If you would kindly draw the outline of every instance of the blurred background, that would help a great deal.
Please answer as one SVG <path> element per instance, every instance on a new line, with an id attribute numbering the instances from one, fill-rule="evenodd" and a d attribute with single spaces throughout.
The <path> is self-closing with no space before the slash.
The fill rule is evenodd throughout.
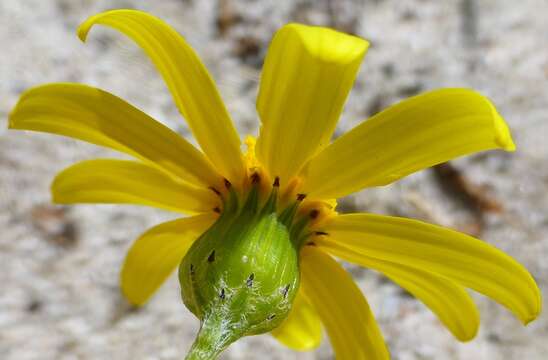
<path id="1" fill-rule="evenodd" d="M 101 27 L 94 28 L 85 46 L 74 35 L 78 24 L 90 15 L 112 8 L 134 8 L 148 11 L 172 24 L 196 49 L 212 73 L 241 135 L 257 133 L 258 121 L 254 106 L 262 62 L 274 30 L 290 21 L 328 26 L 369 39 L 371 45 L 337 130 L 337 136 L 395 101 L 437 87 L 472 87 L 491 98 L 510 125 L 518 149 L 515 153 L 493 152 L 483 153 L 417 173 L 389 186 L 367 190 L 341 201 L 340 212 L 365 211 L 416 218 L 452 227 L 487 240 L 520 261 L 531 271 L 548 297 L 548 76 L 548 0 L 408 0 L 166 0 L 148 1 L 126 0 L 0 0 L 0 360 L 50 359 L 182 359 L 200 325 L 180 301 L 176 277 L 171 278 L 145 308 L 133 309 L 122 299 L 118 286 L 118 270 L 131 241 L 147 228 L 176 215 L 142 207 L 106 205 L 53 206 L 50 202 L 49 183 L 58 171 L 81 159 L 120 156 L 114 152 L 65 138 L 27 132 L 7 131 L 7 116 L 22 91 L 37 84 L 62 81 L 81 82 L 106 89 L 132 103 L 186 137 L 191 137 L 159 75 L 136 45 L 118 33 Z M 504 308 L 475 293 L 483 324 L 475 341 L 461 345 L 422 304 L 375 272 L 348 265 L 369 300 L 394 359 L 544 359 L 548 351 L 548 321 L 545 315 L 525 328 Z M 298 353 L 285 349 L 268 335 L 249 337 L 229 347 L 221 359 L 333 359 L 328 340 L 315 352 Z"/>

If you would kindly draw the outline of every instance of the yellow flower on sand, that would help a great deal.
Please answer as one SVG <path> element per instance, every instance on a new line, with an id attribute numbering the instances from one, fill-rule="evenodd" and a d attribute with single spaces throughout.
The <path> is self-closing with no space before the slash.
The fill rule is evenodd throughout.
<path id="1" fill-rule="evenodd" d="M 130 10 L 115 10 L 92 16 L 79 27 L 78 36 L 84 41 L 92 25 L 99 24 L 117 29 L 135 41 L 148 55 L 161 74 L 202 151 L 144 113 L 115 96 L 90 86 L 68 83 L 49 84 L 26 90 L 10 115 L 9 127 L 64 135 L 108 147 L 133 156 L 135 160 L 98 159 L 80 162 L 59 173 L 52 185 L 53 200 L 58 203 L 122 203 L 147 205 L 191 215 L 159 225 L 142 234 L 129 250 L 121 274 L 121 287 L 128 300 L 137 305 L 144 304 L 183 258 L 193 242 L 222 216 L 227 195 L 232 191 L 243 199 L 255 188 L 264 199 L 276 187 L 279 210 L 296 204 L 296 216 L 307 217 L 305 238 L 299 249 L 300 285 L 288 317 L 272 334 L 287 346 L 302 351 L 318 346 L 324 326 L 338 359 L 385 359 L 390 356 L 366 299 L 345 270 L 330 255 L 382 272 L 429 307 L 456 338 L 464 342 L 475 337 L 479 323 L 479 314 L 466 288 L 482 293 L 508 308 L 525 324 L 538 317 L 541 306 L 539 289 L 526 269 L 504 253 L 482 241 L 456 231 L 410 219 L 361 213 L 340 215 L 335 212 L 335 199 L 369 187 L 389 184 L 409 174 L 463 155 L 491 149 L 515 150 L 509 130 L 489 100 L 472 90 L 454 88 L 431 91 L 408 99 L 380 112 L 331 143 L 331 137 L 368 45 L 365 40 L 320 27 L 289 24 L 278 30 L 269 48 L 261 78 L 257 106 L 261 126 L 257 141 L 247 138 L 248 154 L 241 153 L 241 142 L 211 78 L 194 51 L 179 34 L 162 21 L 146 13 Z"/>

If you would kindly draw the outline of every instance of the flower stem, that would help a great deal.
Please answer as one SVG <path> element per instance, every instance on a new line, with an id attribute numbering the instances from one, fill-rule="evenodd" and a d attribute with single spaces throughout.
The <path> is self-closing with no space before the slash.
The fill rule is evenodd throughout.
<path id="1" fill-rule="evenodd" d="M 201 325 L 199 332 L 185 360 L 215 360 L 226 347 L 241 336 L 233 331 L 228 331 L 223 325 L 222 319 L 214 315 L 205 318 Z"/>

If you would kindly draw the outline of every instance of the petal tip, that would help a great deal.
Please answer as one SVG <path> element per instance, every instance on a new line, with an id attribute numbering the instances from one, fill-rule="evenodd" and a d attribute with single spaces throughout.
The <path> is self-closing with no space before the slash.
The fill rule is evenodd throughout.
<path id="1" fill-rule="evenodd" d="M 132 10 L 120 9 L 115 9 L 96 14 L 89 17 L 78 26 L 77 31 L 77 35 L 79 39 L 83 42 L 85 42 L 88 34 L 93 25 L 97 23 L 103 18 L 114 13 L 118 13 L 122 12 L 126 13 L 128 12 L 132 12 Z"/>
<path id="2" fill-rule="evenodd" d="M 87 19 L 78 26 L 77 31 L 77 35 L 79 39 L 83 42 L 85 42 L 88 34 L 95 21 L 95 16 L 92 16 Z"/>
<path id="3" fill-rule="evenodd" d="M 516 150 L 516 147 L 511 135 L 511 133 L 507 124 L 497 111 L 493 104 L 489 100 L 488 103 L 491 108 L 493 115 L 493 123 L 495 135 L 495 143 L 502 149 L 509 152 L 512 152 Z"/>
<path id="4" fill-rule="evenodd" d="M 495 142 L 504 150 L 510 152 L 514 152 L 516 149 L 515 143 L 514 143 L 509 129 L 507 125 L 501 117 L 497 115 L 494 121 L 495 123 Z"/>
<path id="5" fill-rule="evenodd" d="M 7 129 L 16 129 L 15 125 L 14 114 L 16 109 L 14 109 L 9 113 L 8 118 Z"/>
<path id="6" fill-rule="evenodd" d="M 51 182 L 49 188 L 53 203 L 54 202 L 58 202 L 60 201 L 59 194 L 59 189 L 61 185 L 61 179 L 65 176 L 63 176 L 69 168 L 62 170 L 57 173 Z"/>
<path id="7" fill-rule="evenodd" d="M 348 64 L 356 61 L 360 62 L 369 46 L 369 42 L 360 37 L 348 34 L 329 28 L 317 26 L 312 26 L 295 23 L 289 23 L 280 29 L 280 32 L 288 31 L 294 34 L 308 51 L 311 55 L 328 63 L 333 63 Z M 326 43 L 326 47 L 321 45 Z M 332 44 L 337 44 L 337 46 L 332 46 Z"/>
<path id="8" fill-rule="evenodd" d="M 527 326 L 532 322 L 538 317 L 538 314 L 536 314 L 532 316 L 527 318 L 522 319 L 522 324 L 525 326 Z"/>
<path id="9" fill-rule="evenodd" d="M 469 331 L 461 333 L 453 333 L 457 340 L 464 343 L 472 341 L 477 335 L 479 328 L 479 326 L 475 326 L 474 328 Z M 477 325 L 479 325 L 479 321 L 478 320 Z"/>
<path id="10" fill-rule="evenodd" d="M 120 291 L 123 296 L 129 303 L 131 305 L 135 307 L 142 307 L 148 301 L 152 294 L 148 296 L 143 297 L 139 292 L 132 291 L 127 285 L 124 279 L 126 277 L 125 272 L 125 266 L 123 266 L 119 279 L 120 283 L 119 285 Z"/>
<path id="11" fill-rule="evenodd" d="M 59 176 L 57 175 L 54 179 L 50 185 L 50 189 L 51 202 L 54 204 L 65 204 L 59 194 L 57 180 Z"/>
<path id="12" fill-rule="evenodd" d="M 542 298 L 540 292 L 537 287 L 537 296 L 536 307 L 534 311 L 521 317 L 520 319 L 523 325 L 526 326 L 538 318 L 542 311 Z"/>
<path id="13" fill-rule="evenodd" d="M 10 111 L 8 115 L 8 119 L 7 128 L 15 130 L 20 128 L 17 126 L 18 120 L 18 116 L 20 108 L 20 104 L 21 104 L 24 97 L 28 90 L 26 90 L 21 94 L 19 99 L 18 101 L 11 111 Z"/>
<path id="14" fill-rule="evenodd" d="M 141 299 L 133 298 L 131 294 L 126 290 L 122 287 L 120 289 L 121 293 L 126 300 L 131 306 L 136 307 L 142 307 L 148 300 L 148 298 L 144 299 Z"/>
<path id="15" fill-rule="evenodd" d="M 24 111 L 25 107 L 26 100 L 33 96 L 36 90 L 43 88 L 51 84 L 45 84 L 28 88 L 22 91 L 17 102 L 13 108 L 8 115 L 8 129 L 24 130 L 25 126 L 24 121 L 27 116 L 24 116 L 23 113 L 26 113 L 28 116 L 28 113 Z"/>

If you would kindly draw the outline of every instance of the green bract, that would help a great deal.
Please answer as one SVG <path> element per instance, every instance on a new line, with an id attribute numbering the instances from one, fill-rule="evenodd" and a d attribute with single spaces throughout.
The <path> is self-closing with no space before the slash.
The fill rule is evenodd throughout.
<path id="1" fill-rule="evenodd" d="M 269 197 L 263 201 L 259 198 L 258 184 L 254 184 L 245 201 L 241 204 L 235 191 L 231 190 L 221 215 L 214 225 L 194 243 L 180 264 L 179 275 L 183 302 L 201 321 L 201 328 L 195 343 L 187 358 L 191 359 L 212 358 L 231 343 L 243 336 L 265 333 L 277 327 L 287 317 L 299 285 L 298 251 L 300 230 L 305 219 L 298 221 L 292 226 L 296 204 L 279 213 L 276 212 L 277 187 L 274 187 Z"/>

